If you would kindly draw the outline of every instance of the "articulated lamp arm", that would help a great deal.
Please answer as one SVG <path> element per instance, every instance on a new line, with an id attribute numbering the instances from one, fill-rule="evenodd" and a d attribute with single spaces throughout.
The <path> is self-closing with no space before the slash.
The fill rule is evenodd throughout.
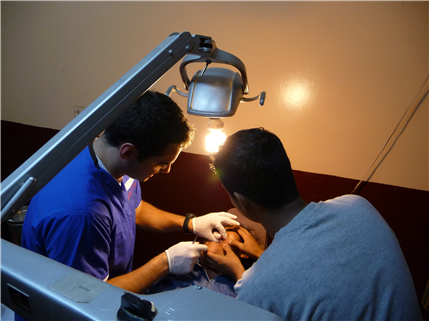
<path id="1" fill-rule="evenodd" d="M 99 134 L 106 128 L 124 111 L 183 57 L 188 54 L 211 55 L 210 50 L 200 44 L 211 41 L 210 37 L 192 35 L 188 32 L 174 33 L 168 37 L 82 112 L 8 177 L 1 184 L 1 223 L 24 205 L 46 184 Z"/>

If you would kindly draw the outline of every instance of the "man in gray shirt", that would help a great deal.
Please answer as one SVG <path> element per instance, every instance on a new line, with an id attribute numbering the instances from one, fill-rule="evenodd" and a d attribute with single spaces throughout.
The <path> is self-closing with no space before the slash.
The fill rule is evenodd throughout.
<path id="1" fill-rule="evenodd" d="M 239 299 L 275 313 L 286 320 L 422 320 L 411 275 L 395 235 L 383 218 L 369 202 L 357 195 L 344 195 L 331 200 L 307 204 L 301 197 L 296 186 L 291 166 L 282 144 L 276 135 L 261 128 L 240 131 L 229 137 L 213 158 L 213 165 L 234 206 L 246 217 L 263 225 L 273 240 L 270 246 L 262 253 L 257 261 L 249 270 L 245 271 L 228 245 L 224 243 L 225 256 L 210 255 L 212 265 L 221 267 L 224 273 L 233 276 L 237 281 L 235 288 Z M 245 242 L 239 246 L 245 251 L 247 247 Z M 252 251 L 249 245 L 248 252 Z"/>

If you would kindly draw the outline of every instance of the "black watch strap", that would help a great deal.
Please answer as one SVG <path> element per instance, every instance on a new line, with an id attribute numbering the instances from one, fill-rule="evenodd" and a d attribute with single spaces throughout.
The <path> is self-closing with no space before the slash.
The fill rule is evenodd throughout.
<path id="1" fill-rule="evenodd" d="M 185 219 L 183 225 L 183 229 L 186 234 L 191 234 L 192 232 L 188 230 L 189 221 L 193 218 L 197 216 L 195 214 L 187 213 L 185 217 Z"/>

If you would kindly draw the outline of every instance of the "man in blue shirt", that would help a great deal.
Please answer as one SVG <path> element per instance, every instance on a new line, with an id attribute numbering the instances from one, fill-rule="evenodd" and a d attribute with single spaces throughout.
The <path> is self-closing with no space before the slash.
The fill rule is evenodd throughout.
<path id="1" fill-rule="evenodd" d="M 168 274 L 184 274 L 190 272 L 203 251 L 208 250 L 205 245 L 189 242 L 182 242 L 171 247 L 136 270 L 132 271 L 136 224 L 147 231 L 168 232 L 185 230 L 215 242 L 226 236 L 225 226 L 237 225 L 236 217 L 227 213 L 213 213 L 198 217 L 176 215 L 156 208 L 141 199 L 140 182 L 144 182 L 158 173 L 168 173 L 172 165 L 182 150 L 191 143 L 193 136 L 193 129 L 177 104 L 168 97 L 160 93 L 147 91 L 95 140 L 74 159 L 33 198 L 29 206 L 23 228 L 22 246 L 129 291 L 141 293 L 157 280 Z"/>

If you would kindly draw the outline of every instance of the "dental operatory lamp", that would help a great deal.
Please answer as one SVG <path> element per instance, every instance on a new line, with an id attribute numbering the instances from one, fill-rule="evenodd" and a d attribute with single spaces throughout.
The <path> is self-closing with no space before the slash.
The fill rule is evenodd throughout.
<path id="1" fill-rule="evenodd" d="M 189 55 L 184 58 L 180 67 L 181 78 L 188 93 L 181 92 L 175 85 L 169 87 L 166 93 L 169 97 L 172 91 L 176 91 L 181 96 L 187 97 L 187 110 L 188 114 L 210 118 L 207 127 L 210 133 L 206 138 L 206 149 L 211 153 L 217 151 L 219 145 L 225 141 L 226 135 L 220 131 L 225 127 L 221 118 L 233 116 L 235 114 L 240 102 L 246 102 L 253 101 L 259 98 L 259 105 L 262 106 L 265 100 L 265 91 L 255 97 L 249 98 L 243 97 L 249 92 L 246 70 L 244 65 L 237 57 L 216 48 L 214 42 L 212 42 L 217 55 L 209 58 L 195 55 Z M 196 72 L 190 81 L 186 71 L 186 65 L 192 62 L 205 62 L 205 68 Z M 224 68 L 212 67 L 214 68 L 207 68 L 212 62 L 229 64 L 237 68 L 240 73 Z"/>

